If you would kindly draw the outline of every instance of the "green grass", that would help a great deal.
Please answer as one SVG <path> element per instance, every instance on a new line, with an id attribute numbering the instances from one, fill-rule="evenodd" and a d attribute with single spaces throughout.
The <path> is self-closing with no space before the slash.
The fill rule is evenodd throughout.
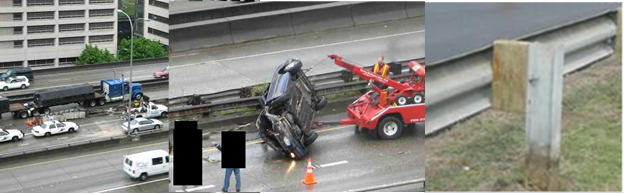
<path id="1" fill-rule="evenodd" d="M 122 7 L 118 8 L 124 10 L 130 17 L 134 18 L 135 16 L 135 1 L 122 0 L 122 5 L 125 7 Z M 126 16 L 121 13 L 118 13 L 118 16 L 120 17 L 124 17 Z"/>
<path id="2" fill-rule="evenodd" d="M 563 191 L 621 191 L 621 107 L 621 62 L 617 59 L 611 58 L 566 78 L 564 89 L 562 139 L 559 174 Z M 511 191 L 532 190 L 523 186 L 523 154 L 525 137 L 523 120 L 520 115 L 488 110 L 478 115 L 454 126 L 447 131 L 426 139 L 427 150 L 426 157 L 426 177 L 428 181 L 427 191 L 496 191 L 500 190 Z"/>

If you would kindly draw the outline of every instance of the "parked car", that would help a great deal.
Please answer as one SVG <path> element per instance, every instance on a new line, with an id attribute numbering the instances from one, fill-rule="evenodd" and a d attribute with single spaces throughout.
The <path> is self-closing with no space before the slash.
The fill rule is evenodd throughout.
<path id="1" fill-rule="evenodd" d="M 13 141 L 17 141 L 23 138 L 24 136 L 24 134 L 19 130 L 10 130 L 0 129 L 0 142 Z"/>
<path id="2" fill-rule="evenodd" d="M 31 131 L 34 136 L 36 137 L 47 136 L 45 137 L 50 136 L 56 134 L 64 133 L 73 132 L 77 131 L 79 129 L 79 125 L 73 122 L 68 122 L 50 121 L 46 121 L 41 125 L 33 127 L 32 131 Z"/>
<path id="3" fill-rule="evenodd" d="M 266 94 L 264 96 L 266 102 L 264 108 L 257 120 L 256 124 L 261 137 L 271 148 L 284 154 L 294 159 L 300 159 L 304 157 L 307 151 L 308 146 L 312 144 L 318 137 L 316 132 L 311 131 L 312 124 L 317 112 L 326 106 L 327 100 L 323 97 L 317 95 L 312 84 L 308 79 L 301 69 L 303 65 L 300 60 L 290 59 L 277 68 Z"/>
<path id="4" fill-rule="evenodd" d="M 144 181 L 150 176 L 160 174 L 169 173 L 169 155 L 166 151 L 162 150 L 155 150 L 151 151 L 145 152 L 124 156 L 123 164 L 123 171 L 131 177 L 139 180 Z"/>
<path id="5" fill-rule="evenodd" d="M 164 124 L 160 121 L 156 119 L 137 118 L 131 121 L 130 120 L 130 124 L 131 130 L 128 130 L 128 122 L 126 122 L 122 123 L 122 127 L 126 133 L 136 133 L 141 131 L 150 130 L 157 130 L 162 128 Z"/>
<path id="6" fill-rule="evenodd" d="M 154 75 L 154 78 L 168 78 L 169 76 L 169 66 L 166 67 L 166 68 L 161 71 L 156 72 L 152 75 Z"/>
<path id="7" fill-rule="evenodd" d="M 0 88 L 4 91 L 6 91 L 10 89 L 15 89 L 19 88 L 24 89 L 30 86 L 29 80 L 27 77 L 23 76 L 18 76 L 16 77 L 10 77 L 1 82 L 0 83 Z"/>
<path id="8" fill-rule="evenodd" d="M 34 80 L 33 72 L 31 68 L 29 67 L 15 67 L 8 70 L 4 73 L 0 74 L 0 81 L 4 81 L 8 78 L 10 77 L 23 76 L 27 77 L 30 81 Z"/>

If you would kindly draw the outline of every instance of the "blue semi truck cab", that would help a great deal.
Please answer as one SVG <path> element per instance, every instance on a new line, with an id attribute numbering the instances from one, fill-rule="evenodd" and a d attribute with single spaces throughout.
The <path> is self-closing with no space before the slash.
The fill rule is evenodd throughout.
<path id="1" fill-rule="evenodd" d="M 101 86 L 102 96 L 104 96 L 107 102 L 111 102 L 127 100 L 130 98 L 133 100 L 138 100 L 142 99 L 143 95 L 142 88 L 142 84 L 138 83 L 132 83 L 132 92 L 129 92 L 129 81 L 121 79 L 106 79 L 101 81 Z"/>

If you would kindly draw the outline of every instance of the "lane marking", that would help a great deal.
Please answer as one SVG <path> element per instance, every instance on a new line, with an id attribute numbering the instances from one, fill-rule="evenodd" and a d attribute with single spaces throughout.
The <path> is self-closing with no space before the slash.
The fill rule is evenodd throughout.
<path id="1" fill-rule="evenodd" d="M 338 166 L 336 165 L 346 164 L 349 162 L 345 160 L 341 161 L 332 163 L 319 165 L 319 167 L 323 168 L 325 167 Z"/>
<path id="2" fill-rule="evenodd" d="M 8 168 L 2 169 L 0 169 L 0 172 L 28 167 L 36 166 L 46 164 L 65 161 L 82 158 L 100 155 L 118 152 L 128 150 L 136 149 L 141 148 L 158 145 L 164 144 L 168 144 L 168 141 L 164 142 L 157 143 L 144 145 L 140 146 L 125 148 L 114 150 L 85 155 L 72 157 L 68 158 L 54 160 L 36 163 L 25 165 Z"/>
<path id="3" fill-rule="evenodd" d="M 407 32 L 403 33 L 388 35 L 376 37 L 360 39 L 356 40 L 347 41 L 334 43 L 323 45 L 319 45 L 315 46 L 298 48 L 294 49 L 283 50 L 277 51 L 258 54 L 242 56 L 243 57 L 237 57 L 221 59 L 204 62 L 177 66 L 172 66 L 169 68 L 179 68 L 183 67 L 199 65 L 208 63 L 213 62 L 217 62 L 235 60 L 247 58 L 263 56 L 265 55 L 278 54 L 288 52 L 298 51 L 303 50 L 319 48 L 330 46 L 360 42 L 378 39 L 388 38 L 390 37 L 407 35 L 412 34 L 416 34 L 425 32 L 425 30 L 421 30 L 419 31 Z M 180 56 L 173 56 L 175 57 L 169 57 L 171 58 L 175 58 Z"/>
<path id="4" fill-rule="evenodd" d="M 202 186 L 188 189 L 176 190 L 176 192 L 192 192 L 194 191 L 206 189 L 213 188 L 216 186 L 212 185 L 208 185 L 206 186 Z"/>
<path id="5" fill-rule="evenodd" d="M 156 182 L 165 181 L 163 180 L 167 180 L 170 178 L 162 178 L 164 179 L 160 179 L 146 182 L 130 185 L 116 188 L 110 189 L 105 190 L 96 192 L 94 193 L 102 193 L 116 190 L 123 189 L 131 187 L 133 187 L 148 184 Z"/>
<path id="6" fill-rule="evenodd" d="M 347 125 L 343 126 L 340 126 L 327 129 L 319 130 L 315 132 L 320 133 L 331 131 L 342 129 L 349 127 L 351 127 L 351 125 Z M 247 146 L 261 143 L 264 141 L 262 140 L 257 140 L 255 141 L 247 142 L 246 144 Z M 208 148 L 210 149 L 205 149 L 202 151 L 203 153 L 215 151 L 218 149 L 214 148 Z"/>

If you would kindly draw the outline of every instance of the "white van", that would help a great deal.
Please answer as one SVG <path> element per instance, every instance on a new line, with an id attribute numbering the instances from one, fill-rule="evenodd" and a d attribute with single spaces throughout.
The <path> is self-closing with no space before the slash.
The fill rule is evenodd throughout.
<path id="1" fill-rule="evenodd" d="M 124 172 L 131 176 L 133 178 L 139 178 L 142 182 L 146 180 L 148 176 L 151 176 L 159 174 L 169 173 L 169 155 L 166 151 L 162 150 L 155 150 L 151 151 L 145 152 L 124 156 Z"/>

